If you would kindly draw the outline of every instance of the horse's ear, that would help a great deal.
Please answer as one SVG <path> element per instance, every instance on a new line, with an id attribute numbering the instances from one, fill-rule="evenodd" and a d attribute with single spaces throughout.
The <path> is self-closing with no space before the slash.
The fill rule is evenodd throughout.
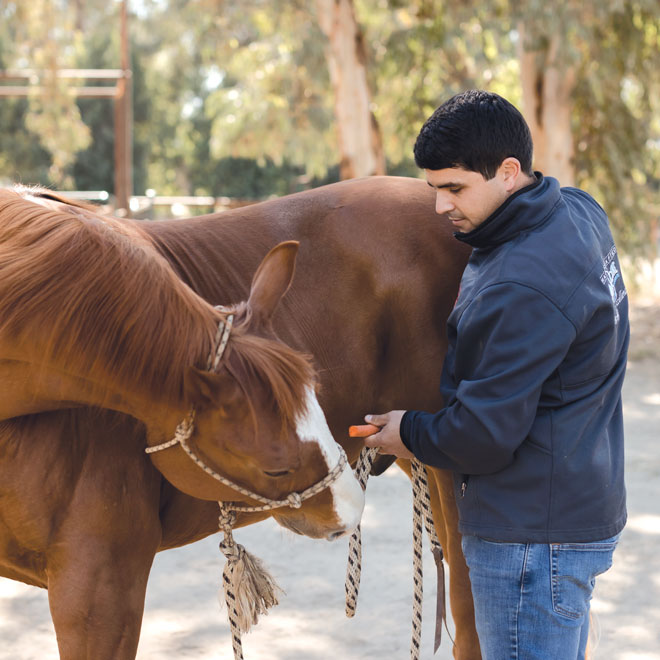
<path id="1" fill-rule="evenodd" d="M 252 316 L 262 321 L 266 321 L 270 319 L 280 301 L 290 286 L 295 268 L 295 262 L 299 244 L 297 241 L 288 241 L 279 244 L 270 251 L 263 260 L 254 277 L 252 283 L 248 303 Z"/>

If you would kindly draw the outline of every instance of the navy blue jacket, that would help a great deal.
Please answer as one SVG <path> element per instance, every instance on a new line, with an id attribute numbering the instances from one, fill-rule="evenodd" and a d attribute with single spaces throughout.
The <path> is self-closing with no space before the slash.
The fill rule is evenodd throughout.
<path id="1" fill-rule="evenodd" d="M 449 348 L 443 369 L 441 389 L 446 407 L 434 414 L 408 410 L 401 423 L 402 442 L 425 464 L 454 471 L 461 532 L 495 540 L 515 542 L 588 542 L 610 537 L 622 530 L 626 520 L 621 389 L 625 371 L 629 336 L 628 303 L 616 251 L 605 212 L 588 194 L 575 188 L 560 188 L 557 180 L 537 174 L 537 182 L 517 192 L 472 232 L 455 235 L 473 247 L 454 310 L 448 320 Z"/>

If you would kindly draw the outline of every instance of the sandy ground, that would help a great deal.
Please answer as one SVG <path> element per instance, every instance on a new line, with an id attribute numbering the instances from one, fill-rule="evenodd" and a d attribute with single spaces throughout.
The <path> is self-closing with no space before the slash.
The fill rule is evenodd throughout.
<path id="1" fill-rule="evenodd" d="M 243 639 L 246 660 L 332 660 L 401 659 L 409 657 L 412 600 L 411 497 L 408 479 L 396 469 L 370 480 L 363 523 L 363 577 L 357 615 L 350 621 L 343 614 L 343 586 L 347 546 L 345 539 L 333 544 L 296 537 L 269 521 L 236 532 L 236 539 L 264 561 L 285 591 L 279 606 Z M 598 580 L 593 605 L 601 632 L 596 657 L 605 660 L 660 660 L 660 346 L 660 307 L 635 309 L 630 363 L 625 386 L 625 405 L 629 521 L 615 555 L 613 568 Z M 150 579 L 138 659 L 143 660 L 177 659 L 232 660 L 231 645 L 224 610 L 219 607 L 216 595 L 223 563 L 216 535 L 191 546 L 157 555 Z M 0 578 L 0 660 L 50 660 L 58 657 L 45 591 Z M 425 563 L 425 620 L 421 658 L 431 660 L 435 590 L 432 558 L 426 550 Z M 451 659 L 451 643 L 445 633 L 437 660 Z"/>

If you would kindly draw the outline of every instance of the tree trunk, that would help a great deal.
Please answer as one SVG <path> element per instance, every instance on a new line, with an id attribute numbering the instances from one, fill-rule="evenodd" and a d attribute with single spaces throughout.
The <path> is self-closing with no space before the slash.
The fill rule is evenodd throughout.
<path id="1" fill-rule="evenodd" d="M 335 115 L 341 159 L 340 164 L 340 177 L 344 179 L 385 173 L 385 162 L 379 126 L 370 108 L 371 98 L 367 79 L 366 52 L 362 34 L 357 24 L 352 0 L 316 0 L 319 25 L 328 40 L 326 47 L 326 56 L 335 97 Z"/>
<path id="2" fill-rule="evenodd" d="M 572 104 L 572 97 L 576 81 L 575 68 L 562 63 L 559 51 L 560 35 L 556 34 L 548 35 L 540 49 L 527 49 L 524 26 L 520 23 L 518 44 L 523 96 L 523 113 L 530 127 L 534 144 L 534 168 L 558 179 L 562 185 L 575 185 L 574 146 L 571 124 Z"/>

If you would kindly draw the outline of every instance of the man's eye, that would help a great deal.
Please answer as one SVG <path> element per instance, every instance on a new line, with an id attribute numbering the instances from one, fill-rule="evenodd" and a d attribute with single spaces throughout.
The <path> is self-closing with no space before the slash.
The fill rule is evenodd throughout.
<path id="1" fill-rule="evenodd" d="M 449 190 L 452 194 L 456 194 L 460 192 L 463 189 L 460 187 L 452 187 L 454 188 L 449 188 Z"/>

